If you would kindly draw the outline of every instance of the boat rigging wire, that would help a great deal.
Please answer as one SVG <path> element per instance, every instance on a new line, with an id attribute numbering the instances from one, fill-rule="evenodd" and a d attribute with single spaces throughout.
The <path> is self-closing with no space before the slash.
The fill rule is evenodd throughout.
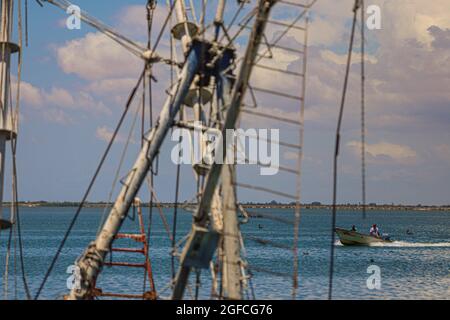
<path id="1" fill-rule="evenodd" d="M 7 252 L 5 274 L 5 297 L 6 299 L 8 288 L 9 257 L 11 248 L 11 241 L 14 240 L 14 266 L 15 294 L 17 297 L 17 285 L 16 281 L 17 273 L 16 264 L 17 250 L 16 231 L 19 245 L 19 256 L 22 282 L 27 299 L 31 299 L 28 283 L 26 276 L 23 250 L 23 246 L 18 196 L 17 160 L 17 136 L 12 129 L 10 133 L 9 139 L 11 142 L 12 166 L 13 170 L 12 175 L 12 194 L 11 219 L 12 226 L 8 237 Z M 16 100 L 16 107 L 10 118 L 11 122 L 11 128 L 18 129 L 18 122 L 20 102 L 20 86 L 22 74 L 22 55 L 23 39 L 22 16 L 22 11 L 21 0 L 18 3 L 18 29 L 19 45 L 18 56 L 17 77 Z M 12 97 L 11 80 L 8 74 L 6 79 L 1 78 L 2 86 L 3 88 L 3 81 L 9 82 L 10 98 L 10 105 L 13 105 Z M 5 46 L 2 46 L 2 57 L 5 57 Z M 12 5 L 10 14 L 12 15 L 13 7 Z M 6 28 L 4 25 L 3 27 L 4 31 Z"/>
<path id="2" fill-rule="evenodd" d="M 153 195 L 152 191 L 154 187 L 154 173 L 152 167 L 148 179 L 148 184 L 150 200 L 149 201 L 148 224 L 146 237 L 147 247 L 150 248 L 150 240 L 153 223 Z M 154 13 L 157 7 L 157 0 L 148 0 L 146 8 L 147 12 L 147 33 L 148 35 L 147 48 L 151 50 L 152 44 L 152 36 Z M 153 128 L 153 82 L 151 81 L 152 73 L 152 64 L 146 64 L 146 70 L 148 74 L 149 111 L 149 126 Z M 141 146 L 143 146 L 145 142 L 145 119 L 146 93 L 147 85 L 146 80 L 148 78 L 144 77 L 143 85 L 142 128 Z M 143 289 L 143 293 L 146 293 L 147 279 L 147 274 L 144 270 Z M 147 251 L 146 259 L 149 260 L 149 254 Z M 170 68 L 174 68 L 172 64 Z"/>
<path id="3" fill-rule="evenodd" d="M 172 284 L 175 280 L 176 274 L 175 264 L 176 242 L 177 229 L 178 215 L 178 207 L 180 187 L 181 171 L 180 159 L 181 155 L 179 155 L 176 172 L 175 194 L 173 215 L 172 228 L 172 240 L 171 244 L 172 248 L 171 257 L 171 270 Z M 175 51 L 173 34 L 171 32 L 170 37 L 171 37 L 170 42 L 170 53 L 171 59 L 174 59 Z M 174 72 L 173 67 L 171 67 L 170 74 L 170 86 L 173 87 L 174 85 Z M 181 144 L 183 138 L 180 136 L 178 143 Z M 184 113 L 181 110 L 180 115 L 180 122 L 182 119 L 181 115 Z M 171 0 L 169 1 L 171 4 L 175 1 Z M 171 18 L 171 29 L 173 23 Z"/>
<path id="4" fill-rule="evenodd" d="M 13 156 L 12 155 L 13 169 L 14 195 L 13 199 L 14 204 L 13 209 L 14 207 L 15 212 L 14 214 L 16 218 L 17 232 L 19 247 L 19 254 L 21 273 L 22 280 L 26 295 L 28 300 L 33 299 L 30 293 L 28 284 L 26 276 L 24 258 L 23 249 L 23 245 L 21 227 L 20 213 L 18 203 L 18 188 L 17 184 L 18 184 L 17 174 L 16 151 L 17 142 L 15 139 L 13 144 L 11 142 L 11 148 Z"/>
<path id="5" fill-rule="evenodd" d="M 360 0 L 356 0 L 353 9 L 353 21 L 347 60 L 343 90 L 338 119 L 336 134 L 334 159 L 333 174 L 333 195 L 332 218 L 331 238 L 330 249 L 330 258 L 329 281 L 328 299 L 332 301 L 333 287 L 334 266 L 335 246 L 335 234 L 337 210 L 337 179 L 338 181 L 337 171 L 338 161 L 340 150 L 341 130 L 347 93 L 349 78 L 351 63 L 354 42 L 357 19 L 357 14 L 361 4 Z"/>
<path id="6" fill-rule="evenodd" d="M 361 160 L 362 194 L 362 207 L 363 219 L 366 219 L 367 214 L 366 211 L 367 207 L 366 206 L 366 138 L 365 101 L 365 23 L 365 9 L 364 0 L 360 0 L 361 6 Z"/>

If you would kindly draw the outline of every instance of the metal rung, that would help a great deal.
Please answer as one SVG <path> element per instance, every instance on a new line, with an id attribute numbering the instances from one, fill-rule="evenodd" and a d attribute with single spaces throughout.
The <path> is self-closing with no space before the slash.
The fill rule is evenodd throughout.
<path id="1" fill-rule="evenodd" d="M 278 169 L 279 171 L 283 171 L 297 175 L 301 174 L 298 171 L 298 170 L 286 167 L 280 166 L 276 167 L 272 166 L 269 164 L 264 164 L 259 161 L 257 163 L 258 166 L 266 168 Z M 247 158 L 245 158 L 246 163 L 250 163 L 250 160 Z"/>
<path id="2" fill-rule="evenodd" d="M 307 30 L 303 27 L 298 26 L 290 24 L 287 24 L 282 22 L 271 20 L 267 20 L 267 24 L 268 23 L 281 26 L 292 29 L 301 30 L 299 31 L 304 31 Z"/>
<path id="3" fill-rule="evenodd" d="M 286 118 L 270 114 L 266 114 L 266 113 L 256 111 L 246 108 L 241 109 L 241 111 L 245 113 L 254 115 L 266 118 L 280 121 L 296 125 L 301 126 L 302 126 L 302 123 L 299 121 Z M 243 105 L 244 107 L 248 107 L 247 105 Z"/>
<path id="4" fill-rule="evenodd" d="M 301 97 L 292 95 L 285 93 L 278 92 L 273 90 L 269 90 L 269 89 L 254 87 L 253 85 L 253 90 L 270 94 L 287 98 L 299 101 L 301 101 L 304 99 Z"/>
<path id="5" fill-rule="evenodd" d="M 281 141 L 273 141 L 269 139 L 253 135 L 247 134 L 249 135 L 237 135 L 237 137 L 247 137 L 251 139 L 255 139 L 268 142 L 270 143 L 277 144 L 281 146 L 299 150 L 303 148 L 302 147 L 301 145 L 297 145 Z"/>
<path id="6" fill-rule="evenodd" d="M 267 188 L 256 186 L 245 184 L 239 183 L 235 183 L 236 186 L 239 187 L 243 188 L 248 189 L 265 192 L 271 194 L 280 196 L 294 200 L 298 200 L 298 198 L 297 196 L 281 192 Z"/>
<path id="7" fill-rule="evenodd" d="M 97 289 L 97 291 L 96 296 L 101 297 L 119 298 L 126 299 L 133 299 L 152 300 L 156 300 L 157 296 L 156 292 L 151 292 L 153 291 L 146 292 L 143 294 L 131 294 L 111 293 L 106 292 L 104 293 L 100 291 L 102 290 Z"/>
<path id="8" fill-rule="evenodd" d="M 267 246 L 271 246 L 280 249 L 292 250 L 294 249 L 290 246 L 279 243 L 277 243 L 273 241 L 255 237 L 249 236 L 247 236 L 244 238 L 258 243 Z"/>
<path id="9" fill-rule="evenodd" d="M 296 53 L 300 55 L 303 55 L 304 53 L 304 51 L 302 50 L 291 48 L 283 46 L 281 46 L 277 44 L 267 44 L 272 48 L 276 48 L 281 50 L 288 51 Z"/>
<path id="10" fill-rule="evenodd" d="M 259 54 L 259 52 L 256 56 L 259 58 L 264 59 L 273 59 L 273 55 L 270 51 L 270 50 L 269 46 L 268 49 L 264 54 Z"/>
<path id="11" fill-rule="evenodd" d="M 277 68 L 271 67 L 264 65 L 258 64 L 254 64 L 254 66 L 260 68 L 268 70 L 282 73 L 291 75 L 300 77 L 304 77 L 305 76 L 301 73 L 296 72 L 287 70 L 285 70 Z"/>
<path id="12" fill-rule="evenodd" d="M 144 254 L 145 253 L 144 249 L 140 249 L 124 248 L 113 248 L 112 250 L 113 252 L 117 252 L 134 253 L 140 253 Z"/>
<path id="13" fill-rule="evenodd" d="M 272 165 L 263 164 L 260 162 L 258 162 L 258 165 L 262 167 L 269 168 L 276 168 L 282 171 L 290 173 L 297 175 L 299 175 L 299 174 L 298 170 L 286 167 L 280 166 L 276 167 L 270 166 Z"/>
<path id="14" fill-rule="evenodd" d="M 145 268 L 146 266 L 146 264 L 133 263 L 119 262 L 111 262 L 113 263 L 107 262 L 109 263 L 105 263 L 105 266 L 110 266 L 110 267 L 114 266 L 123 267 L 130 267 L 141 268 Z"/>
<path id="15" fill-rule="evenodd" d="M 294 6 L 302 8 L 307 8 L 311 7 L 309 5 L 299 4 L 294 2 L 282 0 L 280 0 L 276 3 L 278 4 L 282 4 Z"/>
<path id="16" fill-rule="evenodd" d="M 114 237 L 117 239 L 128 239 L 133 240 L 137 242 L 144 242 L 145 240 L 145 236 L 141 234 L 118 234 Z"/>
<path id="17" fill-rule="evenodd" d="M 144 295 L 140 294 L 124 294 L 106 293 L 100 293 L 102 294 L 98 294 L 102 297 L 111 297 L 129 299 L 143 299 L 144 297 Z"/>

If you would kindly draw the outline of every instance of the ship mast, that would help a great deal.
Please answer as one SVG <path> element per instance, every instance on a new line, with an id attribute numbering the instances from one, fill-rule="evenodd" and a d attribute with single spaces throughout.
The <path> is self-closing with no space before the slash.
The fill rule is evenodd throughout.
<path id="1" fill-rule="evenodd" d="M 11 104 L 11 98 L 10 94 L 11 90 L 11 76 L 10 71 L 12 54 L 19 52 L 19 46 L 11 41 L 13 26 L 13 0 L 1 0 L 1 8 L 0 43 L 1 48 L 0 65 L 0 123 L 0 219 L 4 218 L 2 210 L 4 191 L 6 148 L 7 142 L 15 138 L 17 134 L 17 130 L 16 125 L 13 120 L 13 112 Z M 2 226 L 9 224 L 2 220 Z"/>
<path id="2" fill-rule="evenodd" d="M 214 253 L 214 231 L 205 231 L 216 193 L 216 190 L 223 170 L 225 170 L 225 190 L 226 217 L 223 222 L 229 225 L 225 229 L 230 231 L 231 235 L 225 234 L 225 238 L 235 238 L 238 233 L 236 212 L 235 207 L 233 213 L 233 203 L 235 206 L 234 190 L 231 190 L 231 177 L 234 171 L 232 166 L 216 163 L 212 165 L 207 177 L 202 198 L 194 218 L 195 222 L 188 241 L 183 252 L 180 269 L 178 273 L 172 298 L 176 300 L 182 299 L 192 267 L 209 263 L 209 261 L 195 261 L 196 256 L 208 257 L 207 252 Z M 238 120 L 241 106 L 247 90 L 250 77 L 264 33 L 271 10 L 277 0 L 261 0 L 258 5 L 258 9 L 254 24 L 240 72 L 231 94 L 225 88 L 222 93 L 225 104 L 229 105 L 218 146 L 225 146 L 225 151 L 227 151 L 232 142 L 224 140 L 227 135 L 226 129 L 234 129 Z M 237 253 L 231 253 L 238 248 L 233 241 L 225 240 L 226 253 L 232 260 L 236 259 Z M 232 276 L 234 269 L 226 285 L 229 292 L 239 298 L 236 282 Z M 226 88 L 229 83 L 223 74 L 218 78 Z M 227 152 L 222 152 L 225 161 Z"/>

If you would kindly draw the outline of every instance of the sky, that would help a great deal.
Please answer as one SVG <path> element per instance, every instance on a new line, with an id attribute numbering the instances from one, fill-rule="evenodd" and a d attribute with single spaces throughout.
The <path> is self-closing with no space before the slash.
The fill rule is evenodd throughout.
<path id="1" fill-rule="evenodd" d="M 18 162 L 20 199 L 24 201 L 79 201 L 85 191 L 122 111 L 129 93 L 134 85 L 142 68 L 140 60 L 84 23 L 81 30 L 68 30 L 65 26 L 66 13 L 49 5 L 42 8 L 31 0 L 29 11 L 29 45 L 24 52 L 20 134 L 18 150 Z M 366 107 L 367 135 L 367 202 L 414 204 L 450 204 L 450 7 L 447 0 L 372 0 L 365 3 L 381 7 L 382 26 L 380 30 L 366 30 L 368 54 L 366 58 L 367 96 Z M 340 97 L 343 83 L 353 4 L 352 0 L 318 0 L 311 15 L 308 53 L 304 159 L 302 169 L 302 202 L 331 202 L 334 142 Z M 360 63 L 359 48 L 361 40 L 357 35 L 343 126 L 341 155 L 339 165 L 339 202 L 361 202 L 360 138 Z M 144 0 L 77 0 L 73 3 L 137 41 L 146 41 Z M 90 196 L 91 201 L 107 200 L 125 142 L 133 121 L 133 111 L 127 119 L 126 124 Z M 175 166 L 169 161 L 170 147 L 169 141 L 160 154 L 159 173 L 155 181 L 159 201 L 174 201 Z M 256 72 L 253 81 L 295 91 L 300 89 L 298 80 L 264 77 Z M 194 196 L 191 167 L 182 166 L 181 200 L 188 200 Z M 119 177 L 126 175 L 140 148 L 136 129 Z M 300 67 L 301 59 L 296 54 L 280 54 L 276 65 L 289 71 Z M 155 92 L 164 92 L 170 78 L 168 68 L 156 67 Z M 280 175 L 261 184 L 271 185 L 287 193 L 295 193 L 295 185 Z M 268 99 L 265 103 L 272 113 L 289 118 L 292 114 L 291 107 L 286 104 Z M 164 1 L 158 1 L 159 6 L 155 19 L 155 36 L 165 17 Z M 273 198 L 244 192 L 240 194 L 241 201 L 269 201 Z M 302 44 L 302 32 L 293 32 L 286 37 L 288 42 Z M 159 111 L 164 99 L 164 94 L 154 94 L 155 111 Z M 252 169 L 244 169 L 241 177 L 252 179 Z M 283 151 L 280 157 L 289 164 L 291 152 Z M 291 12 L 276 12 L 279 19 L 288 19 Z M 168 47 L 163 40 L 160 51 L 162 55 L 168 55 Z M 245 49 L 245 42 L 237 42 L 238 53 Z M 268 29 L 269 36 L 276 36 L 277 29 Z M 257 127 L 271 127 L 268 123 L 258 122 Z M 287 129 L 281 135 L 289 136 L 294 132 Z M 6 176 L 6 191 L 11 178 Z M 231 15 L 231 10 L 226 13 L 227 20 Z"/>

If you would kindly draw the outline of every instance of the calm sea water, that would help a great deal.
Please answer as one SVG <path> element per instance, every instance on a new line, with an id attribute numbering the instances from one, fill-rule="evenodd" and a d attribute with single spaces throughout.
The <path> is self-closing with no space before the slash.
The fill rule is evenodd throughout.
<path id="1" fill-rule="evenodd" d="M 392 244 L 374 247 L 345 247 L 336 243 L 334 299 L 450 299 L 450 213 L 439 212 L 374 211 L 368 213 L 367 219 L 363 220 L 360 213 L 341 211 L 338 217 L 338 226 L 349 227 L 354 224 L 361 230 L 368 230 L 371 223 L 376 223 L 396 241 Z M 247 261 L 254 268 L 251 286 L 257 299 L 291 299 L 292 280 L 274 273 L 288 274 L 292 272 L 292 254 L 288 250 L 258 243 L 255 237 L 291 246 L 293 239 L 292 226 L 264 219 L 253 219 L 242 227 L 245 239 Z M 26 274 L 32 294 L 36 292 L 61 240 L 75 209 L 71 208 L 22 208 L 21 212 Z M 300 248 L 300 278 L 298 299 L 327 299 L 328 283 L 330 231 L 330 212 L 323 210 L 305 210 L 302 214 L 299 244 Z M 42 299 L 56 299 L 67 292 L 66 284 L 68 276 L 67 269 L 95 236 L 104 209 L 86 209 L 80 217 L 41 295 Z M 164 290 L 171 278 L 170 241 L 157 210 L 155 209 L 151 237 L 151 258 L 157 290 L 165 297 L 171 294 Z M 100 276 L 98 286 L 107 292 L 142 293 L 144 276 L 143 271 L 117 268 L 106 268 Z M 381 271 L 381 290 L 369 290 L 366 283 L 369 276 L 367 270 L 370 265 L 377 265 Z M 10 265 L 9 288 L 9 299 L 15 298 L 14 283 L 18 286 L 17 298 L 25 298 L 20 276 L 13 278 L 14 262 Z M 178 221 L 178 240 L 187 234 L 191 225 L 191 214 L 182 211 Z M 200 278 L 201 283 L 200 298 L 210 298 L 211 279 L 209 271 L 204 270 Z M 0 233 L 0 258 L 3 284 L 7 233 Z M 140 257 L 129 254 L 114 254 L 113 261 L 139 261 Z M 263 212 L 288 218 L 293 216 L 290 210 L 267 210 Z M 137 223 L 128 219 L 122 231 L 133 232 Z M 171 229 L 172 210 L 164 210 Z M 189 298 L 196 285 L 192 276 L 191 289 L 185 297 Z M 122 240 L 116 245 L 129 246 L 133 244 Z M 413 231 L 413 235 L 405 234 L 408 229 Z M 261 272 L 261 268 L 273 273 Z"/>

